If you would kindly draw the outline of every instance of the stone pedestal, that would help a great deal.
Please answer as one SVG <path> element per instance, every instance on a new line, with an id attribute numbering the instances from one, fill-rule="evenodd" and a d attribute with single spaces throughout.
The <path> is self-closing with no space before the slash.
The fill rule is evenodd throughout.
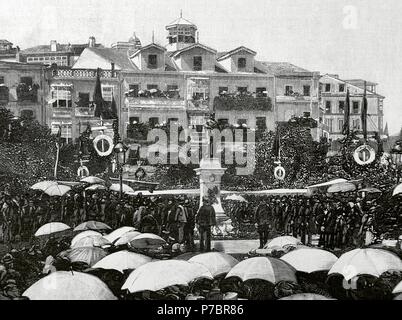
<path id="1" fill-rule="evenodd" d="M 217 223 L 220 224 L 224 221 L 228 220 L 229 218 L 224 212 L 221 202 L 221 195 L 220 191 L 221 183 L 221 178 L 224 173 L 226 169 L 221 167 L 220 159 L 215 158 L 208 158 L 200 160 L 200 168 L 194 170 L 200 178 L 200 206 L 202 206 L 204 197 L 208 198 L 212 196 L 215 197 L 216 200 L 213 206 L 215 210 Z"/>

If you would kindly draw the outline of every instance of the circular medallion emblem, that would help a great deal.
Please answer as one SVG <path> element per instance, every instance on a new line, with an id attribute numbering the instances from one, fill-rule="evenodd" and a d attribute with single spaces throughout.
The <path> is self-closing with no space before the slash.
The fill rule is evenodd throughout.
<path id="1" fill-rule="evenodd" d="M 366 165 L 372 163 L 375 159 L 376 154 L 374 149 L 371 146 L 367 145 L 362 145 L 355 149 L 355 150 L 353 154 L 354 159 L 357 164 L 362 165 Z"/>
<path id="2" fill-rule="evenodd" d="M 285 168 L 280 165 L 276 167 L 275 167 L 274 171 L 274 175 L 277 180 L 284 180 L 286 173 Z"/>
<path id="3" fill-rule="evenodd" d="M 110 137 L 106 135 L 99 135 L 93 140 L 93 144 L 95 149 L 99 155 L 103 157 L 108 156 L 113 152 L 113 139 Z"/>

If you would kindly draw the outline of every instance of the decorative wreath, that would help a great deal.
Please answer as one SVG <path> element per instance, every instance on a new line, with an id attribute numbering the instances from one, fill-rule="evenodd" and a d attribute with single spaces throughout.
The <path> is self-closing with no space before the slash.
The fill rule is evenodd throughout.
<path id="1" fill-rule="evenodd" d="M 278 167 L 275 167 L 274 171 L 274 175 L 276 179 L 280 180 L 284 180 L 286 175 L 286 173 L 285 168 L 280 165 L 276 166 Z"/>
<path id="2" fill-rule="evenodd" d="M 355 149 L 353 156 L 356 163 L 360 165 L 366 165 L 372 163 L 375 159 L 376 155 L 375 151 L 371 146 L 364 144 Z M 370 155 L 367 159 L 363 160 L 359 157 L 359 154 L 363 151 L 368 151 Z"/>
<path id="3" fill-rule="evenodd" d="M 106 135 L 99 135 L 93 140 L 93 144 L 95 149 L 99 155 L 99 156 L 104 157 L 109 156 L 113 151 L 113 139 L 110 137 Z M 97 145 L 101 140 L 105 140 L 108 142 L 109 146 L 109 148 L 105 151 L 103 151 L 99 150 Z"/>
<path id="4" fill-rule="evenodd" d="M 81 177 L 85 177 L 89 176 L 89 169 L 85 166 L 80 166 L 77 171 L 77 176 Z"/>

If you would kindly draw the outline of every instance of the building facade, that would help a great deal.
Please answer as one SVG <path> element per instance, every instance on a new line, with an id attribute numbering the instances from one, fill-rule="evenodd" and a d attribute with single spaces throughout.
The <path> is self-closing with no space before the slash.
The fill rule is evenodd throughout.
<path id="1" fill-rule="evenodd" d="M 342 138 L 342 129 L 344 125 L 344 113 L 346 102 L 346 94 L 348 89 L 350 96 L 350 128 L 358 132 L 362 130 L 361 123 L 361 110 L 364 92 L 364 88 L 365 80 L 358 79 L 352 80 L 341 80 L 338 75 L 330 75 L 328 74 L 321 77 L 320 82 L 321 107 L 324 111 L 324 122 L 327 128 L 326 136 L 332 140 L 336 140 Z M 366 94 L 368 106 L 367 117 L 367 127 L 368 135 L 373 135 L 376 133 L 383 136 L 383 119 L 384 115 L 383 110 L 383 102 L 385 97 L 376 93 L 376 83 L 366 81 Z"/>
<path id="2" fill-rule="evenodd" d="M 31 117 L 36 119 L 42 124 L 47 124 L 44 111 L 44 107 L 46 104 L 45 98 L 47 89 L 47 84 L 45 81 L 45 69 L 42 65 L 0 61 L 0 105 L 9 109 L 17 117 Z"/>

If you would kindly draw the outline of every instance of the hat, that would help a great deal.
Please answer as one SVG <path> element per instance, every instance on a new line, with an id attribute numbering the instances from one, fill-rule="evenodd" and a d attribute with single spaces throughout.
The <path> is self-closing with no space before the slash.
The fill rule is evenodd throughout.
<path id="1" fill-rule="evenodd" d="M 6 264 L 11 263 L 12 263 L 14 259 L 12 255 L 8 253 L 8 255 L 7 253 L 4 257 L 3 255 L 2 262 Z"/>

